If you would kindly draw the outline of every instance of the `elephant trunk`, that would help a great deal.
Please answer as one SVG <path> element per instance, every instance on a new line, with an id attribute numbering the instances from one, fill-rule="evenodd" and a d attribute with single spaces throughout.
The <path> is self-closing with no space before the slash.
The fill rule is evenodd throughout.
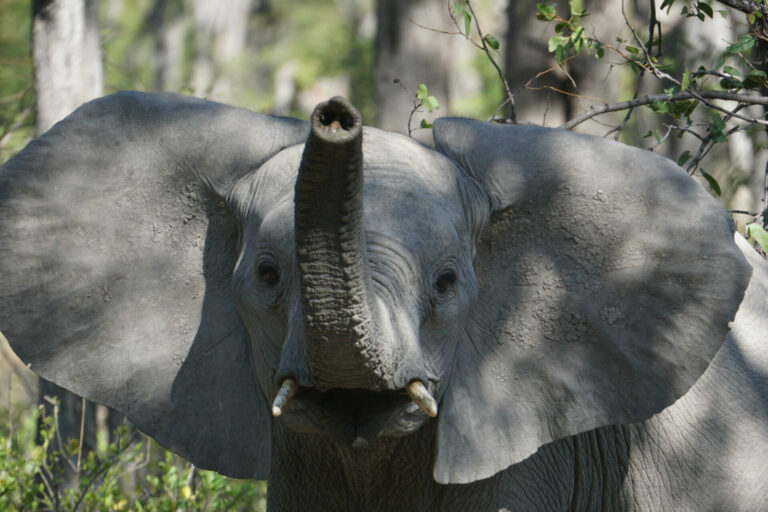
<path id="1" fill-rule="evenodd" d="M 363 179 L 362 120 L 360 114 L 346 99 L 337 97 L 315 107 L 311 120 L 311 132 L 304 149 L 295 188 L 295 231 L 297 258 L 299 266 L 307 360 L 314 384 L 318 389 L 345 388 L 383 389 L 387 387 L 381 361 L 381 346 L 370 302 L 371 294 L 365 254 L 365 234 L 363 222 Z"/>

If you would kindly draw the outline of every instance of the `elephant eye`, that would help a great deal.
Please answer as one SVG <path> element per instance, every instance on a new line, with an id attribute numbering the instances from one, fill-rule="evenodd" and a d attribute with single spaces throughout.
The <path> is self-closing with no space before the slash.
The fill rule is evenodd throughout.
<path id="1" fill-rule="evenodd" d="M 444 272 L 438 277 L 435 283 L 435 288 L 439 294 L 444 294 L 452 289 L 456 281 L 457 277 L 455 272 L 451 270 Z"/>
<path id="2" fill-rule="evenodd" d="M 270 287 L 272 287 L 278 284 L 280 279 L 279 272 L 275 265 L 267 262 L 264 262 L 259 264 L 257 271 L 259 279 L 263 282 Z"/>

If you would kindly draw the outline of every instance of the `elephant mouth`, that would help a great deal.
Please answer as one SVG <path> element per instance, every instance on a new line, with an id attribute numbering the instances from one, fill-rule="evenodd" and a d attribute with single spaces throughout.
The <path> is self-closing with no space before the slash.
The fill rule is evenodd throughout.
<path id="1" fill-rule="evenodd" d="M 372 391 L 360 389 L 333 389 L 325 392 L 321 392 L 313 388 L 300 387 L 279 418 L 290 428 L 296 432 L 328 435 L 342 444 L 363 449 L 383 437 L 400 437 L 412 433 L 422 426 L 429 418 L 411 399 L 404 389 L 395 391 Z"/>

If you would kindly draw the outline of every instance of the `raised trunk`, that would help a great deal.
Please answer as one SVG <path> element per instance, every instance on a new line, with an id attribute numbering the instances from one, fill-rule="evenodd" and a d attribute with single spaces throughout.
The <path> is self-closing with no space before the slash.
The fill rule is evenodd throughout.
<path id="1" fill-rule="evenodd" d="M 317 106 L 312 115 L 312 130 L 305 147 L 296 184 L 295 203 L 295 230 L 297 253 L 300 270 L 307 358 L 314 384 L 320 391 L 335 388 L 358 388 L 377 389 L 388 388 L 387 377 L 392 374 L 384 370 L 382 348 L 370 304 L 370 288 L 365 259 L 365 234 L 363 222 L 363 182 L 362 121 L 359 112 L 345 99 L 337 97 Z"/>

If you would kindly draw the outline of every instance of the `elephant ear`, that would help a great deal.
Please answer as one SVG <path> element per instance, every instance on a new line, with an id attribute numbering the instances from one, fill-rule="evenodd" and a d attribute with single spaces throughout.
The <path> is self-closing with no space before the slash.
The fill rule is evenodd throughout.
<path id="1" fill-rule="evenodd" d="M 237 314 L 231 291 L 231 276 L 237 254 L 237 226 L 222 199 L 232 183 L 284 147 L 307 139 L 307 123 L 262 115 L 206 101 L 170 94 L 127 93 L 120 93 L 85 104 L 0 167 L 0 328 L 18 355 L 38 374 L 80 395 L 120 410 L 141 430 L 198 465 L 233 476 L 266 478 L 270 464 L 271 422 L 267 404 L 253 374 L 246 332 Z"/>
<path id="2" fill-rule="evenodd" d="M 724 340 L 752 271 L 733 242 L 733 222 L 717 202 L 676 165 L 647 151 L 598 138 L 533 126 L 502 126 L 457 119 L 443 119 L 434 124 L 435 147 L 480 182 L 490 196 L 491 216 L 478 238 L 475 266 L 480 292 L 458 351 L 453 377 L 441 405 L 434 477 L 440 483 L 463 483 L 485 478 L 525 459 L 546 443 L 605 425 L 639 422 L 660 411 L 686 392 L 705 369 Z"/>

